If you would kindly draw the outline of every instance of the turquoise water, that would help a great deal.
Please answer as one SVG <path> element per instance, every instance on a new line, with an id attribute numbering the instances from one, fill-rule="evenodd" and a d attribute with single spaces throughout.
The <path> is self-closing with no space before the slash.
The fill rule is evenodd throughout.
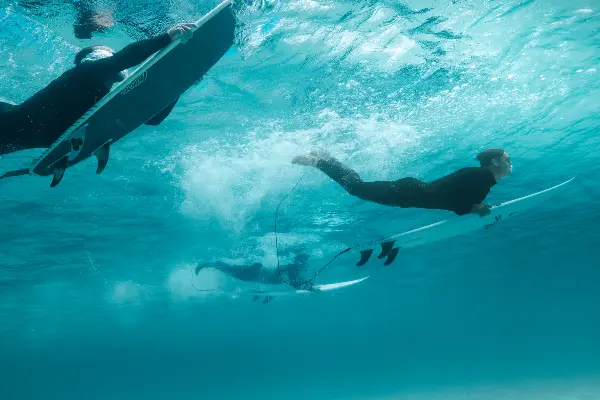
<path id="1" fill-rule="evenodd" d="M 600 107 L 600 4 L 596 1 L 394 1 L 294 0 L 247 6 L 240 16 L 235 47 L 183 98 L 169 119 L 159 127 L 142 127 L 113 147 L 109 167 L 98 177 L 92 159 L 68 170 L 60 186 L 50 190 L 48 179 L 34 176 L 0 182 L 0 399 L 183 399 L 597 399 L 600 395 L 600 272 L 598 262 Z M 411 229 L 449 217 L 446 212 L 388 208 L 356 200 L 318 172 L 289 164 L 291 158 L 316 147 L 326 148 L 370 180 L 415 176 L 429 181 L 463 166 L 475 165 L 474 156 L 487 146 L 507 149 L 514 163 L 514 175 L 494 188 L 488 199 L 492 204 L 532 193 L 576 176 L 577 180 L 544 204 L 493 228 L 402 252 L 393 266 L 357 270 L 354 260 L 342 259 L 318 276 L 320 284 L 371 275 L 360 285 L 330 294 L 278 299 L 265 306 L 237 296 L 217 297 L 195 289 L 214 288 L 233 293 L 248 286 L 208 270 L 192 281 L 191 269 L 200 261 L 222 260 L 276 264 L 272 218 L 277 205 L 305 172 L 305 178 L 282 207 L 279 239 L 283 249 L 303 245 L 312 252 L 315 270 L 343 246 Z M 0 3 L 0 97 L 20 103 L 71 66 L 75 49 L 100 42 L 119 48 L 145 34 L 140 25 L 159 31 L 172 23 L 149 18 L 154 2 L 133 1 L 113 3 L 123 21 L 91 40 L 76 40 L 71 31 L 72 11 L 69 4 L 54 0 L 35 12 L 8 0 Z M 166 15 L 175 22 L 196 19 L 216 3 L 170 1 Z M 0 169 L 25 164 L 37 151 L 2 157 Z"/>

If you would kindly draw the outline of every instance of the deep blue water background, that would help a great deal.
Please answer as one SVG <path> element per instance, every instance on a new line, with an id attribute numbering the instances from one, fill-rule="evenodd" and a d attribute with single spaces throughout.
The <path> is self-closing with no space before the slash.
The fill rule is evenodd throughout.
<path id="1" fill-rule="evenodd" d="M 240 14 L 236 45 L 201 83 L 185 95 L 170 118 L 159 127 L 143 127 L 114 146 L 108 169 L 97 177 L 91 160 L 69 170 L 60 186 L 50 190 L 47 179 L 31 176 L 0 182 L 0 398 L 123 399 L 203 398 L 228 399 L 467 399 L 591 399 L 600 397 L 600 303 L 598 165 L 600 113 L 600 4 L 596 1 L 302 1 L 257 4 Z M 371 275 L 365 283 L 328 295 L 280 299 L 264 306 L 239 298 L 216 298 L 194 290 L 190 271 L 196 262 L 217 259 L 274 265 L 273 210 L 305 171 L 307 175 L 282 208 L 282 247 L 304 245 L 312 251 L 316 268 L 340 247 L 421 226 L 450 216 L 444 212 L 385 208 L 353 199 L 319 173 L 289 164 L 292 156 L 322 146 L 357 169 L 365 179 L 390 179 L 408 175 L 430 180 L 474 162 L 475 154 L 486 147 L 504 147 L 514 160 L 514 175 L 494 188 L 488 199 L 494 203 L 525 195 L 577 176 L 577 180 L 540 207 L 493 228 L 403 252 L 392 268 L 355 269 L 353 260 L 343 259 L 319 276 L 322 283 Z M 122 17 L 112 30 L 82 42 L 72 36 L 70 3 L 56 0 L 33 10 L 13 1 L 0 1 L 0 98 L 21 102 L 70 67 L 75 49 L 99 42 L 118 47 L 177 22 L 196 19 L 216 3 L 170 1 L 162 19 L 156 4 L 140 0 L 106 2 Z M 232 292 L 245 285 L 206 270 L 193 284 Z M 1 169 L 27 162 L 36 151 L 1 158 Z"/>

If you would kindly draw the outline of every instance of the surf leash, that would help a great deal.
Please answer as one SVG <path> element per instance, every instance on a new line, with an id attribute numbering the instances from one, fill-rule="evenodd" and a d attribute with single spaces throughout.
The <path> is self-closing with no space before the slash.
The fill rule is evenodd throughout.
<path id="1" fill-rule="evenodd" d="M 293 187 L 280 201 L 276 209 L 275 214 L 274 230 L 276 251 L 277 261 L 277 270 L 280 278 L 282 282 L 295 289 L 297 285 L 295 286 L 293 285 L 283 277 L 280 266 L 280 259 L 278 241 L 277 224 L 279 213 L 280 208 L 284 201 L 292 194 L 303 179 L 306 174 L 303 174 Z M 351 250 L 351 248 L 347 248 L 340 252 L 335 256 L 326 264 L 317 271 L 311 278 L 307 280 L 301 281 L 300 285 L 302 286 L 311 284 L 322 271 L 323 271 L 340 256 L 345 253 Z"/>

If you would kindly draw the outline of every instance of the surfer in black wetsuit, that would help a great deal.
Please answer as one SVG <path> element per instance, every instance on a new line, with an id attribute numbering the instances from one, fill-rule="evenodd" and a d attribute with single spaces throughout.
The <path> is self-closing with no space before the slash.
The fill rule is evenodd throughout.
<path id="1" fill-rule="evenodd" d="M 179 38 L 184 41 L 190 38 L 192 34 L 193 24 L 177 24 L 166 33 L 153 38 L 139 41 L 128 45 L 117 53 L 107 46 L 90 46 L 79 51 L 75 58 L 75 67 L 65 72 L 47 86 L 18 106 L 7 102 L 0 102 L 0 155 L 20 150 L 48 147 L 78 119 L 98 101 L 110 91 L 112 85 L 126 78 L 125 70 L 141 63 L 153 54 Z M 174 106 L 177 99 L 149 121 L 147 125 L 156 125 L 166 118 Z"/>
<path id="2" fill-rule="evenodd" d="M 512 163 L 507 153 L 499 149 L 491 149 L 481 152 L 477 157 L 481 167 L 470 167 L 461 169 L 451 174 L 429 183 L 413 178 L 404 178 L 394 181 L 386 181 L 364 182 L 357 172 L 349 168 L 325 152 L 312 152 L 307 155 L 294 158 L 291 163 L 316 167 L 338 183 L 350 194 L 364 200 L 384 205 L 405 208 L 415 208 L 449 210 L 460 216 L 471 213 L 483 216 L 490 214 L 490 208 L 482 203 L 491 189 L 498 181 L 512 172 Z"/>
<path id="3" fill-rule="evenodd" d="M 203 268 L 211 268 L 216 269 L 233 277 L 239 280 L 250 282 L 254 282 L 272 285 L 286 283 L 298 290 L 300 289 L 314 291 L 319 291 L 312 284 L 301 277 L 301 275 L 308 267 L 308 261 L 309 257 L 306 253 L 296 254 L 293 263 L 280 266 L 279 270 L 265 267 L 260 263 L 254 263 L 250 265 L 242 265 L 236 266 L 221 262 L 202 263 L 197 265 L 195 269 L 196 276 Z M 287 282 L 282 278 L 282 274 L 287 275 Z"/>

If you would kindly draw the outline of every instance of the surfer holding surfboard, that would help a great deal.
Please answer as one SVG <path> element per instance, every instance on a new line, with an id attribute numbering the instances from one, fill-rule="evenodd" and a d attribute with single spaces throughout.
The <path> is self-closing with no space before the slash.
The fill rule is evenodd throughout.
<path id="1" fill-rule="evenodd" d="M 446 210 L 451 211 L 460 216 L 472 213 L 482 216 L 490 215 L 490 208 L 482 203 L 494 185 L 503 178 L 511 174 L 512 170 L 512 164 L 508 154 L 502 149 L 489 149 L 480 153 L 477 157 L 481 167 L 467 167 L 429 183 L 413 178 L 404 178 L 394 181 L 384 181 L 366 182 L 362 180 L 358 173 L 325 152 L 312 152 L 307 155 L 295 157 L 291 162 L 295 164 L 316 167 L 340 185 L 350 194 L 364 200 L 388 206 L 395 206 L 403 208 L 417 208 Z"/>
<path id="2" fill-rule="evenodd" d="M 318 291 L 318 289 L 314 287 L 312 283 L 302 278 L 301 274 L 308 269 L 308 261 L 309 257 L 306 253 L 301 253 L 296 255 L 293 262 L 287 265 L 280 266 L 279 269 L 269 268 L 260 263 L 254 263 L 250 265 L 232 265 L 222 262 L 200 263 L 195 269 L 196 276 L 203 268 L 213 268 L 231 276 L 236 279 L 248 282 L 253 282 L 265 284 L 276 285 L 287 283 L 294 288 L 299 290 Z M 283 278 L 283 274 L 287 275 L 288 282 Z"/>
<path id="3" fill-rule="evenodd" d="M 109 93 L 112 85 L 126 78 L 125 70 L 141 63 L 153 54 L 177 40 L 187 40 L 193 33 L 194 24 L 178 24 L 162 35 L 132 43 L 117 53 L 107 46 L 92 46 L 81 50 L 75 57 L 75 67 L 65 72 L 55 80 L 21 104 L 17 105 L 0 101 L 0 155 L 27 149 L 48 147 L 90 108 L 103 97 Z M 176 100 L 166 108 L 167 113 L 160 115 L 160 120 L 150 120 L 149 124 L 155 125 L 164 119 L 172 108 Z"/>

